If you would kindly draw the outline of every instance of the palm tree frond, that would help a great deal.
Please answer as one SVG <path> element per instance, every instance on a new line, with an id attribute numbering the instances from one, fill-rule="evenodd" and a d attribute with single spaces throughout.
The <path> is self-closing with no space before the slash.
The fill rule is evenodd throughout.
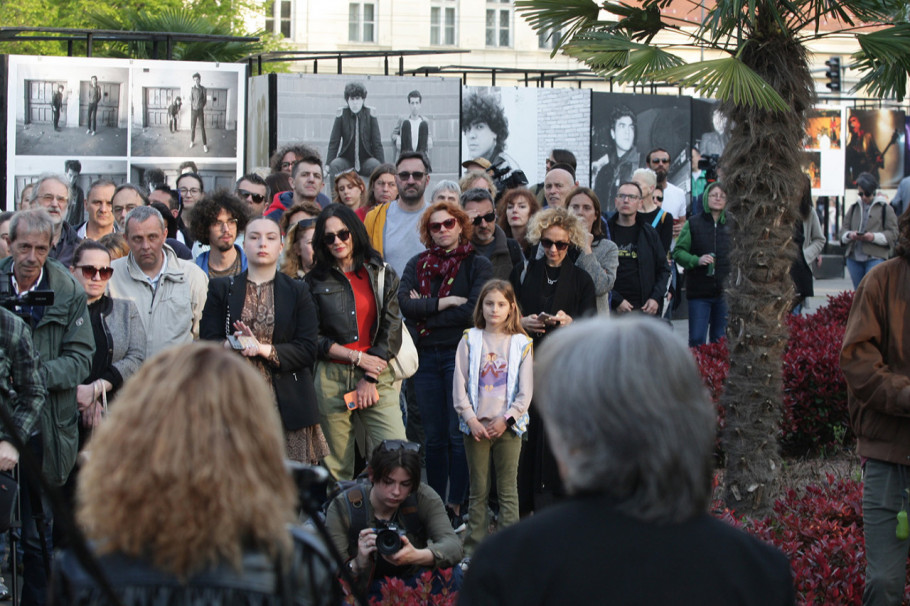
<path id="1" fill-rule="evenodd" d="M 731 101 L 738 105 L 758 107 L 767 111 L 784 112 L 788 111 L 789 107 L 780 95 L 766 82 L 751 69 L 735 56 L 719 59 L 699 62 L 670 68 L 654 74 L 655 78 L 663 79 L 669 82 L 693 87 L 696 92 L 707 97 L 717 98 L 723 101 Z"/>
<path id="2" fill-rule="evenodd" d="M 515 5 L 516 10 L 532 27 L 536 32 L 547 31 L 561 31 L 561 37 L 552 52 L 551 57 L 555 55 L 565 42 L 572 39 L 575 35 L 585 31 L 597 23 L 600 7 L 594 0 L 516 0 Z"/>
<path id="3" fill-rule="evenodd" d="M 604 9 L 622 19 L 615 24 L 615 29 L 625 31 L 631 39 L 649 41 L 666 26 L 661 20 L 660 8 L 658 4 L 654 3 L 645 4 L 641 6 L 633 6 L 623 3 L 608 3 L 604 3 Z"/>
<path id="4" fill-rule="evenodd" d="M 906 50 L 910 45 L 910 24 L 904 23 L 867 34 L 856 35 L 861 49 L 853 55 L 854 63 L 850 66 L 863 72 L 863 76 L 850 92 L 866 88 L 875 97 L 895 97 L 899 101 L 903 100 L 907 90 L 907 76 L 910 71 L 910 55 Z"/>
<path id="5" fill-rule="evenodd" d="M 654 73 L 684 64 L 682 59 L 658 46 L 633 41 L 625 33 L 597 32 L 590 32 L 576 37 L 562 49 L 565 54 L 585 63 L 595 71 L 605 76 L 614 78 L 621 82 L 639 82 L 650 80 Z"/>

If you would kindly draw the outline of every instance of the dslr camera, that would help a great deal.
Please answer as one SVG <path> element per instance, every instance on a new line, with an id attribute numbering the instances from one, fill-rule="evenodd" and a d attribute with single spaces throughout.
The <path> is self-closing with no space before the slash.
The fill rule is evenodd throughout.
<path id="1" fill-rule="evenodd" d="M 376 547 L 378 552 L 382 555 L 392 555 L 398 552 L 402 548 L 403 544 L 401 537 L 406 534 L 404 529 L 394 523 L 384 523 L 380 521 L 380 526 L 373 529 L 376 534 Z"/>

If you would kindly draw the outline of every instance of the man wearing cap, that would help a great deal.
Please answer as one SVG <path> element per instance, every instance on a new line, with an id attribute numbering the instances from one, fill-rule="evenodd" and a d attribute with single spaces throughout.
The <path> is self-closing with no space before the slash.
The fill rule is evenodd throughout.
<path id="1" fill-rule="evenodd" d="M 490 161 L 482 157 L 477 157 L 462 163 L 462 167 L 464 168 L 466 173 L 472 170 L 488 171 L 491 167 Z"/>

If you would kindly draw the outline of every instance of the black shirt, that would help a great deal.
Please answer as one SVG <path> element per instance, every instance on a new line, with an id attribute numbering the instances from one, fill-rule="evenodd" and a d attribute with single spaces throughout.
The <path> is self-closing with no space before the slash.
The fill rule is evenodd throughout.
<path id="1" fill-rule="evenodd" d="M 641 299 L 641 281 L 638 264 L 638 242 L 640 227 L 637 223 L 628 227 L 616 224 L 613 233 L 613 239 L 619 250 L 619 262 L 614 289 L 637 310 L 645 303 Z"/>

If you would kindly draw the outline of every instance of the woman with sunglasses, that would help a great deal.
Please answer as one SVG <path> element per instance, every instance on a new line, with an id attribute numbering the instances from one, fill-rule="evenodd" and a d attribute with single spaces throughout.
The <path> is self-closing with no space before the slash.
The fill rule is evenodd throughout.
<path id="1" fill-rule="evenodd" d="M 114 270 L 111 266 L 111 255 L 107 248 L 98 242 L 86 239 L 77 246 L 70 269 L 73 276 L 86 292 L 88 306 L 96 347 L 92 362 L 91 371 L 85 382 L 77 387 L 77 402 L 81 416 L 80 443 L 85 439 L 89 430 L 100 423 L 107 401 L 111 399 L 126 379 L 136 372 L 145 359 L 146 335 L 137 308 L 131 300 L 112 298 L 104 293 Z"/>
<path id="2" fill-rule="evenodd" d="M 468 495 L 468 471 L 463 439 L 454 407 L 453 388 L 456 352 L 464 331 L 473 326 L 473 312 L 480 292 L 484 284 L 494 276 L 491 261 L 476 253 L 470 242 L 473 228 L 472 220 L 460 206 L 451 202 L 440 201 L 429 206 L 422 215 L 418 226 L 420 237 L 427 250 L 410 259 L 403 274 L 398 294 L 399 304 L 417 348 L 420 364 L 414 378 L 415 392 L 425 436 L 427 483 L 447 502 L 454 527 L 460 530 L 464 527 L 460 510 Z"/>
<path id="3" fill-rule="evenodd" d="M 597 307 L 594 283 L 590 275 L 570 260 L 587 244 L 587 236 L 579 218 L 564 208 L 552 207 L 540 211 L 531 219 L 528 229 L 528 239 L 535 247 L 539 242 L 544 252 L 543 257 L 530 259 L 525 265 L 516 265 L 510 277 L 522 314 L 522 325 L 534 341 L 535 349 L 552 332 L 583 316 L 596 314 Z M 556 463 L 549 446 L 539 414 L 532 402 L 530 407 L 527 440 L 520 457 L 518 483 L 520 514 L 526 515 L 551 503 L 564 494 Z"/>
<path id="4" fill-rule="evenodd" d="M 333 202 L 343 204 L 357 212 L 366 202 L 366 187 L 362 178 L 357 172 L 352 169 L 347 171 L 340 173 L 334 178 L 334 191 Z"/>
<path id="5" fill-rule="evenodd" d="M 847 247 L 845 252 L 846 262 L 854 287 L 857 288 L 861 280 L 872 268 L 890 257 L 898 236 L 898 228 L 897 217 L 886 196 L 881 194 L 875 195 L 879 185 L 870 173 L 866 172 L 858 174 L 856 181 L 859 199 L 850 207 L 845 216 L 839 241 Z"/>
<path id="6" fill-rule="evenodd" d="M 261 217 L 253 220 L 245 227 L 244 248 L 248 261 L 248 268 L 236 276 L 214 279 L 209 282 L 208 294 L 200 323 L 200 335 L 202 339 L 222 342 L 226 348 L 232 348 L 249 360 L 272 387 L 284 430 L 287 458 L 307 464 L 317 464 L 329 451 L 320 427 L 312 371 L 316 356 L 317 325 L 312 299 L 306 285 L 277 271 L 278 259 L 283 248 L 279 225 L 270 218 Z"/>
<path id="7" fill-rule="evenodd" d="M 374 445 L 385 439 L 405 439 L 405 434 L 399 402 L 399 388 L 387 363 L 400 349 L 402 325 L 397 296 L 399 278 L 371 246 L 364 226 L 352 209 L 340 204 L 332 204 L 325 208 L 316 221 L 313 239 L 315 265 L 305 278 L 315 302 L 318 321 L 318 359 L 315 376 L 320 421 L 331 451 L 323 462 L 337 481 L 354 478 L 354 416 L 364 427 Z"/>
<path id="8" fill-rule="evenodd" d="M 419 444 L 400 440 L 384 440 L 374 450 L 367 469 L 368 482 L 359 482 L 334 498 L 327 509 L 326 524 L 335 547 L 348 558 L 346 565 L 360 588 L 369 589 L 369 597 L 381 598 L 381 583 L 389 578 L 400 578 L 411 586 L 423 572 L 452 568 L 451 590 L 457 591 L 461 585 L 461 569 L 455 565 L 462 557 L 461 543 L 451 526 L 441 499 L 435 491 L 421 481 Z M 398 549 L 394 550 L 377 547 L 378 531 L 393 524 L 403 531 Z M 436 574 L 436 588 L 440 588 L 439 578 Z"/>

